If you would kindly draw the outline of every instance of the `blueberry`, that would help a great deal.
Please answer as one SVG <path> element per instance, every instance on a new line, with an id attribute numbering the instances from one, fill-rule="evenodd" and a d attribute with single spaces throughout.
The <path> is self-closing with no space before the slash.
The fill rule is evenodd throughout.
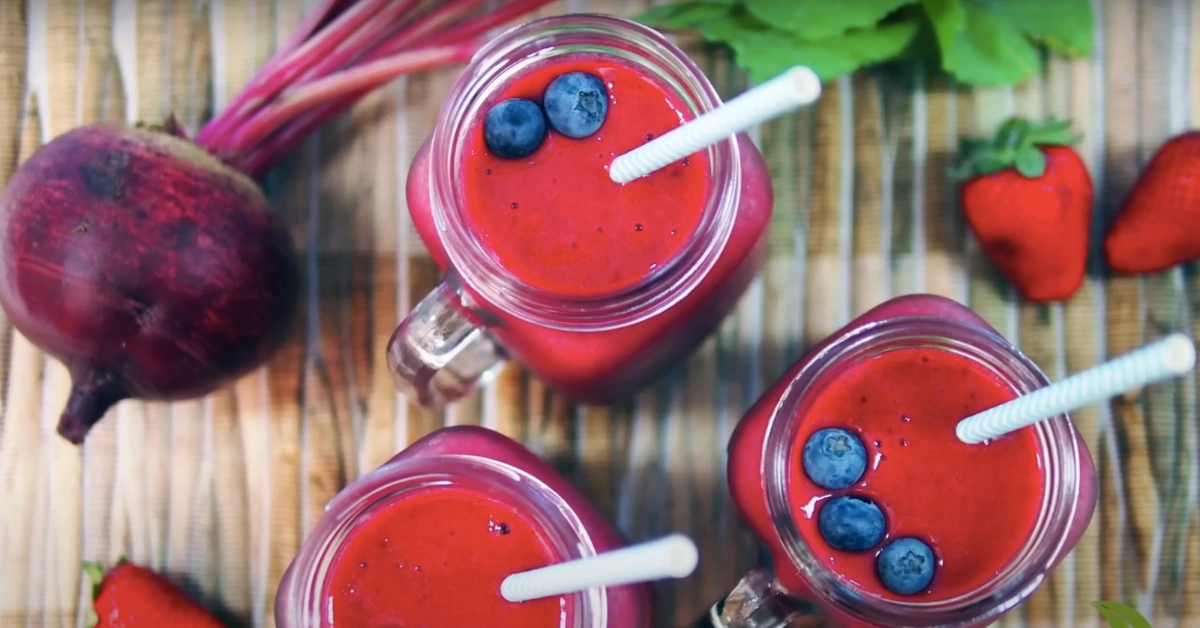
<path id="1" fill-rule="evenodd" d="M 827 428 L 816 431 L 808 440 L 804 447 L 802 459 L 804 469 L 810 480 L 821 487 L 831 490 L 840 490 L 850 487 L 862 477 L 867 465 L 867 451 L 857 436 L 844 429 L 836 428 Z"/>
<path id="2" fill-rule="evenodd" d="M 877 572 L 885 587 L 894 593 L 904 595 L 912 595 L 928 588 L 933 578 L 935 569 L 935 557 L 930 547 L 921 540 L 910 537 L 902 537 L 891 542 L 881 551 L 877 558 Z"/>
<path id="3" fill-rule="evenodd" d="M 487 114 L 484 123 L 484 135 L 486 143 L 491 152 L 502 158 L 515 159 L 526 157 L 536 151 L 543 141 L 546 131 L 546 124 L 542 110 L 535 102 L 525 99 L 507 99 L 493 106 Z"/>
<path id="4" fill-rule="evenodd" d="M 829 545 L 836 549 L 846 551 L 862 551 L 877 545 L 883 540 L 885 529 L 884 515 L 878 506 L 871 501 L 851 496 L 841 496 L 829 500 L 820 510 L 818 517 L 818 527 L 822 536 Z"/>
<path id="5" fill-rule="evenodd" d="M 551 127 L 560 133 L 572 138 L 583 138 L 594 134 L 602 125 L 606 116 L 608 104 L 607 93 L 603 82 L 595 76 L 581 72 L 571 72 L 560 76 L 550 83 L 543 96 L 543 102 Z"/>

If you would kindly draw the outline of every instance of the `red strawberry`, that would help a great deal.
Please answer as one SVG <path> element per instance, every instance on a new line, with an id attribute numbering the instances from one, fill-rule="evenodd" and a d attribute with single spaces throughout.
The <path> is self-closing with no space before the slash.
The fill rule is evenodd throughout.
<path id="1" fill-rule="evenodd" d="M 1084 162 L 1069 145 L 1079 139 L 1070 130 L 1070 121 L 1052 122 L 1039 126 L 1015 117 L 1003 125 L 993 140 L 968 140 L 963 143 L 964 162 L 957 175 L 965 180 L 960 189 L 961 202 L 967 222 L 987 256 L 1026 300 L 1043 302 L 1068 299 L 1082 283 L 1086 267 L 1093 196 L 1093 184 Z"/>
<path id="2" fill-rule="evenodd" d="M 1104 244 L 1106 260 L 1111 269 L 1125 273 L 1149 273 L 1161 271 L 1200 256 L 1200 131 L 1191 131 L 1174 137 L 1161 146 L 1142 173 L 1108 232 Z"/>
<path id="3" fill-rule="evenodd" d="M 85 572 L 93 581 L 94 610 L 97 616 L 93 619 L 95 628 L 224 628 L 205 609 L 190 599 L 166 578 L 147 568 L 122 561 L 105 574 L 101 565 L 91 563 L 85 564 Z"/>

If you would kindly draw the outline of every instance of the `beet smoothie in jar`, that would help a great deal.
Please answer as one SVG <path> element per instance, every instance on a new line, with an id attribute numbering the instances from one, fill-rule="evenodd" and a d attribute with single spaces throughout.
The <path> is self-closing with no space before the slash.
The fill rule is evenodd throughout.
<path id="1" fill-rule="evenodd" d="M 1028 597 L 1081 538 L 1096 505 L 1096 471 L 1088 451 L 1066 414 L 975 445 L 959 441 L 955 429 L 962 419 L 1048 385 L 1039 368 L 965 306 L 933 295 L 912 295 L 888 301 L 866 313 L 814 348 L 773 385 L 740 422 L 730 442 L 728 476 L 736 508 L 771 554 L 771 565 L 756 568 L 697 625 L 744 628 L 801 624 L 852 627 L 988 625 Z"/>
<path id="2" fill-rule="evenodd" d="M 331 502 L 283 577 L 276 598 L 276 620 L 280 628 L 383 628 L 397 626 L 519 626 L 531 628 L 604 628 L 608 626 L 649 627 L 649 593 L 644 585 L 592 588 L 581 592 L 514 603 L 501 596 L 501 582 L 511 574 L 594 555 L 623 547 L 619 535 L 569 484 L 527 449 L 497 432 L 477 427 L 452 427 L 439 430 L 417 441 L 379 468 L 347 486 Z"/>
<path id="3" fill-rule="evenodd" d="M 655 31 L 626 20 L 600 15 L 568 15 L 539 20 L 506 32 L 476 56 L 452 90 L 432 134 L 419 151 L 408 174 L 407 199 L 415 227 L 446 276 L 441 285 L 415 308 L 397 329 L 386 352 L 399 387 L 422 406 L 439 406 L 469 393 L 509 358 L 522 362 L 555 389 L 577 401 L 601 403 L 627 398 L 690 352 L 731 312 L 764 262 L 766 231 L 773 204 L 771 183 L 760 153 L 744 135 L 734 136 L 624 185 L 612 181 L 607 170 L 612 160 L 722 104 L 716 90 L 688 56 Z"/>

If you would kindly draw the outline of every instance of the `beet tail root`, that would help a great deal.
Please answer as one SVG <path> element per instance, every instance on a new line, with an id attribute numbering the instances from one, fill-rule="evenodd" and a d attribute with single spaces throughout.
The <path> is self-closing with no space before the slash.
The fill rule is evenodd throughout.
<path id="1" fill-rule="evenodd" d="M 73 382 L 66 406 L 59 420 L 57 431 L 63 438 L 76 445 L 82 444 L 93 426 L 100 421 L 111 407 L 128 396 L 115 382 L 114 378 L 89 371 L 81 376 L 73 376 Z"/>

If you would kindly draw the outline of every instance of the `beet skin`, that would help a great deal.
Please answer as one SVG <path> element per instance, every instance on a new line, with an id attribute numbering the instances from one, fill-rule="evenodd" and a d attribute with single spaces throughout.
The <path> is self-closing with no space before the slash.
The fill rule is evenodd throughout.
<path id="1" fill-rule="evenodd" d="M 15 173 L 0 199 L 0 301 L 18 331 L 68 367 L 74 385 L 57 431 L 77 444 L 112 405 L 124 398 L 181 399 L 205 395 L 262 364 L 283 343 L 298 302 L 299 272 L 292 238 L 253 180 L 219 161 L 196 144 L 163 131 L 96 125 L 74 129 L 40 148 Z"/>

